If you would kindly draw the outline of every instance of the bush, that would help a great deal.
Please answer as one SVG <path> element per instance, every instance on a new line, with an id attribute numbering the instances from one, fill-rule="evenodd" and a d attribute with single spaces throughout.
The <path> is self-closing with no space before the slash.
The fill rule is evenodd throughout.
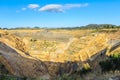
<path id="1" fill-rule="evenodd" d="M 76 77 L 74 76 L 70 76 L 64 75 L 59 78 L 56 80 L 76 80 Z"/>
<path id="2" fill-rule="evenodd" d="M 15 80 L 17 79 L 6 75 L 2 75 L 0 78 L 0 80 Z"/>
<path id="3" fill-rule="evenodd" d="M 91 72 L 91 69 L 90 68 L 88 69 L 83 68 L 80 72 L 80 75 L 83 75 L 89 73 L 87 72 Z"/>
<path id="4" fill-rule="evenodd" d="M 102 61 L 99 63 L 102 69 L 102 73 L 103 72 L 111 71 L 120 70 L 120 54 L 115 54 L 110 56 L 109 55 L 108 59 L 107 59 L 104 61 Z"/>

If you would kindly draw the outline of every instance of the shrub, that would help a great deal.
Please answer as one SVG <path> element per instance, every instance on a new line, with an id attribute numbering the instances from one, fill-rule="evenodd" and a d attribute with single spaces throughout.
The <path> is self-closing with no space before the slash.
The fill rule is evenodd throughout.
<path id="1" fill-rule="evenodd" d="M 120 54 L 115 54 L 110 56 L 109 55 L 108 59 L 107 59 L 104 61 L 102 61 L 99 63 L 101 67 L 103 73 L 104 72 L 111 71 L 120 70 Z"/>
<path id="2" fill-rule="evenodd" d="M 17 79 L 6 75 L 2 75 L 0 78 L 0 80 L 15 80 Z"/>
<path id="3" fill-rule="evenodd" d="M 64 75 L 59 78 L 56 80 L 76 80 L 76 77 L 74 76 L 70 76 Z"/>

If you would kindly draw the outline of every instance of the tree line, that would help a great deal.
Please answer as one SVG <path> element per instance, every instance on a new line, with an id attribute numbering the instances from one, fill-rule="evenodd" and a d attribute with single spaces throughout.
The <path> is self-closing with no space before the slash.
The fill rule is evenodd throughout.
<path id="1" fill-rule="evenodd" d="M 116 28 L 120 28 L 120 24 L 119 26 L 111 24 L 90 24 L 83 26 L 69 27 L 62 27 L 56 28 L 42 27 L 42 28 L 38 26 L 32 27 L 23 27 L 9 28 L 1 28 L 0 26 L 0 29 L 6 29 L 10 30 L 23 29 L 66 29 L 70 30 L 75 29 L 109 29 L 113 28 L 111 29 Z"/>
<path id="2" fill-rule="evenodd" d="M 111 24 L 89 24 L 85 26 L 70 27 L 67 27 L 63 28 L 65 27 L 61 28 L 57 28 L 60 29 L 109 29 L 113 28 L 111 29 L 116 28 L 120 28 L 120 24 L 119 26 Z"/>

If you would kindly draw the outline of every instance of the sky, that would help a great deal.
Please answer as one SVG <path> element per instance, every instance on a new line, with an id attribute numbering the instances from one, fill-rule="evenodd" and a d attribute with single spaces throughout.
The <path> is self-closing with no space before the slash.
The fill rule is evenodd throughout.
<path id="1" fill-rule="evenodd" d="M 83 26 L 89 24 L 111 24 L 120 25 L 120 0 L 0 0 L 0 27 L 10 28 L 21 27 L 32 27 L 36 26 L 43 27 L 70 27 Z"/>

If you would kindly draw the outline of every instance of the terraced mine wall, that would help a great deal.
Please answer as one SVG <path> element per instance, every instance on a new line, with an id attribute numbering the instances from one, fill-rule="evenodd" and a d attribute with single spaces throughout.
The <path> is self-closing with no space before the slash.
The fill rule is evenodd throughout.
<path id="1" fill-rule="evenodd" d="M 0 43 L 0 60 L 1 62 L 9 72 L 11 74 L 15 76 L 22 77 L 29 77 L 33 78 L 37 77 L 41 77 L 49 79 L 52 76 L 60 76 L 64 74 L 70 75 L 72 73 L 76 71 L 80 71 L 84 66 L 84 64 L 88 63 L 93 69 L 94 67 L 94 71 L 95 69 L 96 71 L 99 66 L 98 67 L 98 62 L 103 60 L 103 57 L 105 60 L 106 56 L 106 55 L 108 48 L 105 47 L 104 49 L 99 51 L 92 56 L 90 58 L 83 62 L 82 61 L 78 61 L 70 62 L 72 61 L 67 61 L 63 63 L 59 62 L 45 61 L 44 62 L 34 57 L 30 56 L 31 55 L 24 53 L 27 52 L 23 50 L 23 51 L 20 49 L 26 49 L 24 48 L 20 48 L 16 47 L 15 48 L 16 44 L 14 46 L 14 40 L 15 39 L 10 38 L 6 34 L 6 36 L 2 38 L 7 38 L 7 39 L 3 39 L 3 41 L 1 38 Z M 120 46 L 120 43 L 119 42 L 115 44 L 110 48 L 110 52 L 111 52 L 116 49 Z M 7 42 L 7 41 L 8 38 L 13 42 L 13 43 L 9 44 L 9 42 Z M 20 40 L 18 39 L 17 39 L 18 42 Z M 0 35 L 3 36 L 5 35 Z M 16 38 L 15 40 L 16 42 Z M 19 45 L 18 43 L 17 45 Z M 5 43 L 6 42 L 8 43 Z"/>
<path id="2" fill-rule="evenodd" d="M 4 43 L 0 42 L 0 54 L 1 58 L 0 59 L 2 60 L 0 60 L 3 65 L 5 65 L 6 69 L 12 74 L 18 76 L 33 77 L 39 77 L 40 75 L 44 76 L 42 75 L 46 75 L 50 74 L 54 76 L 65 74 L 65 73 L 68 74 L 72 73 L 73 71 L 77 71 L 80 66 L 81 65 L 76 64 L 81 62 L 69 62 L 63 63 L 47 62 L 43 62 L 39 60 L 32 58 L 31 59 L 28 57 L 31 57 L 25 54 L 26 56 L 26 58 L 18 53 L 18 52 L 13 49 Z M 107 50 L 107 48 L 104 49 L 94 55 L 87 61 L 85 62 L 87 62 L 92 66 L 96 63 L 98 63 L 98 59 L 100 62 L 100 59 L 103 60 L 103 56 L 104 58 Z M 53 70 L 49 71 L 51 70 L 47 68 L 51 68 L 49 67 L 53 67 L 54 70 L 54 72 L 52 72 Z M 116 44 L 114 46 L 110 49 L 114 48 L 114 47 Z M 82 64 L 81 67 L 83 67 Z M 52 66 L 53 65 L 55 66 Z"/>
<path id="3" fill-rule="evenodd" d="M 20 56 L 19 52 L 13 49 L 9 46 L 2 42 L 0 42 L 0 57 L 1 55 L 0 60 L 1 62 L 9 72 L 13 75 L 20 77 L 34 77 L 32 78 L 37 77 L 41 77 L 39 76 L 43 77 L 44 76 L 49 77 L 48 70 L 45 64 L 41 61 L 33 58 L 25 54 L 21 55 Z"/>

